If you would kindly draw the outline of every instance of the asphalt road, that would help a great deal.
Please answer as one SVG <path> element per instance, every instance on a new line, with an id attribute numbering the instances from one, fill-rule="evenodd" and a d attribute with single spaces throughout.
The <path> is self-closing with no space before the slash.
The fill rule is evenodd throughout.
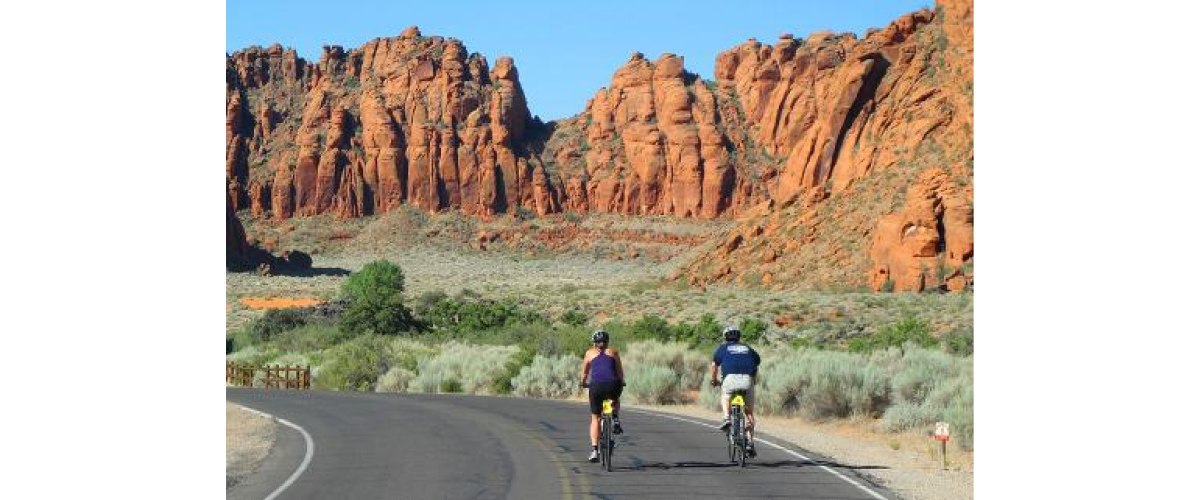
<path id="1" fill-rule="evenodd" d="M 611 474 L 586 460 L 590 446 L 585 436 L 587 411 L 581 403 L 513 398 L 443 395 L 409 395 L 227 388 L 226 400 L 282 418 L 302 428 L 311 440 L 310 448 L 301 432 L 281 424 L 271 454 L 255 474 L 228 492 L 228 498 L 263 499 L 276 492 L 276 499 L 675 499 L 795 498 L 800 499 L 895 499 L 855 470 L 791 446 L 777 448 L 759 441 L 759 456 L 742 469 L 728 462 L 723 436 L 712 427 L 659 414 L 626 409 L 621 415 L 626 434 L 619 436 Z M 759 437 L 781 446 L 785 442 L 765 435 Z M 311 453 L 310 461 L 297 476 L 306 453 Z M 277 489 L 293 475 L 295 480 L 279 493 Z"/>

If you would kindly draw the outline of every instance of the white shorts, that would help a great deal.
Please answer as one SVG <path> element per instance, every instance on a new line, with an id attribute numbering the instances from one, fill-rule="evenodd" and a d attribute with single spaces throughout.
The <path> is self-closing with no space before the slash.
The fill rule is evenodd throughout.
<path id="1" fill-rule="evenodd" d="M 736 391 L 744 391 L 745 394 L 744 399 L 748 406 L 752 406 L 754 399 L 754 384 L 751 376 L 747 374 L 730 374 L 724 376 L 721 387 L 723 397 L 728 398 Z"/>

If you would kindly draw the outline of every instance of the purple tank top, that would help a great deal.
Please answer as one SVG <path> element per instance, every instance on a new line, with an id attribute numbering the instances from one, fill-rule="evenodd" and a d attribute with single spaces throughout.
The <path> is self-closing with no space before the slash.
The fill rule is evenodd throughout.
<path id="1" fill-rule="evenodd" d="M 599 354 L 592 359 L 590 372 L 591 382 L 607 382 L 617 380 L 616 373 L 616 360 L 602 349 Z"/>

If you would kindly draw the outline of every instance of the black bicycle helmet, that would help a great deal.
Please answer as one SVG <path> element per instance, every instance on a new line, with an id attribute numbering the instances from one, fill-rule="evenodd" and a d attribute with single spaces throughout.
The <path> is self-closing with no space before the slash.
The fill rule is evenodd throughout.
<path id="1" fill-rule="evenodd" d="M 592 333 L 591 339 L 593 343 L 609 343 L 609 335 L 606 331 L 602 330 L 598 330 Z"/>
<path id="2" fill-rule="evenodd" d="M 734 326 L 727 326 L 723 331 L 723 335 L 726 341 L 736 341 L 740 340 L 741 334 L 740 330 Z"/>

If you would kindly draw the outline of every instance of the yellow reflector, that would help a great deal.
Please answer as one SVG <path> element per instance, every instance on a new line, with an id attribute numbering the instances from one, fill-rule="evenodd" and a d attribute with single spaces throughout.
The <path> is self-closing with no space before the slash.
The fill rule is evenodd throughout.
<path id="1" fill-rule="evenodd" d="M 612 401 L 607 399 L 602 401 L 602 410 L 604 414 L 611 414 L 613 410 L 612 407 Z"/>
<path id="2" fill-rule="evenodd" d="M 733 396 L 730 403 L 731 405 L 740 406 L 744 406 L 744 400 L 742 396 L 740 395 L 736 395 L 734 396 Z"/>

